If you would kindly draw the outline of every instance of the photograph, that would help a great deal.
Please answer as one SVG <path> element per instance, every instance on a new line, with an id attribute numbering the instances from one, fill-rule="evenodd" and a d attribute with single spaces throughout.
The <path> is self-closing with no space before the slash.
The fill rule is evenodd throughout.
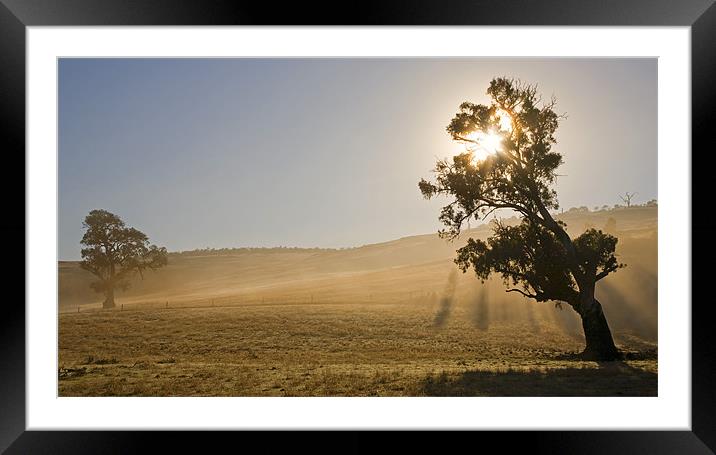
<path id="1" fill-rule="evenodd" d="M 245 446 L 267 447 L 266 432 L 276 432 L 291 449 L 326 447 L 349 453 L 375 451 L 375 447 L 417 448 L 480 439 L 479 447 L 508 444 L 513 453 L 715 454 L 716 401 L 710 300 L 698 294 L 709 268 L 699 266 L 699 257 L 710 256 L 712 223 L 703 216 L 711 166 L 701 164 L 713 142 L 716 0 L 572 2 L 566 0 L 432 3 L 404 1 L 369 2 L 344 10 L 221 0 L 171 2 L 0 0 L 0 89 L 5 133 L 6 169 L 21 170 L 25 183 L 5 178 L 5 195 L 24 193 L 23 203 L 8 197 L 6 231 L 9 239 L 6 261 L 25 284 L 3 311 L 0 446 L 1 453 L 94 453 L 204 448 L 241 438 Z"/>
<path id="2" fill-rule="evenodd" d="M 59 57 L 57 65 L 57 305 L 45 309 L 57 313 L 57 393 L 59 397 L 544 397 L 658 397 L 658 58 L 646 57 L 259 57 L 191 58 Z"/>

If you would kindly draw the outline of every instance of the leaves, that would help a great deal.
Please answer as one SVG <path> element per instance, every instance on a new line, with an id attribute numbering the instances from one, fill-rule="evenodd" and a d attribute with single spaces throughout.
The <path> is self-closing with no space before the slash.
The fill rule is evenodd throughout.
<path id="1" fill-rule="evenodd" d="M 554 100 L 540 107 L 535 87 L 504 78 L 497 78 L 492 81 L 487 91 L 492 99 L 491 105 L 480 105 L 467 102 L 461 104 L 458 112 L 446 128 L 455 141 L 474 142 L 469 136 L 474 133 L 491 134 L 498 130 L 503 137 L 500 149 L 483 159 L 477 160 L 474 153 L 469 150 L 450 159 L 439 160 L 436 165 L 434 183 L 423 179 L 419 183 L 419 188 L 425 199 L 444 194 L 455 198 L 451 208 L 441 214 L 440 220 L 446 225 L 445 236 L 451 239 L 457 235 L 462 225 L 468 218 L 483 219 L 496 209 L 511 209 L 529 217 L 539 216 L 539 209 L 556 209 L 558 205 L 556 194 L 550 187 L 556 176 L 555 171 L 562 163 L 562 155 L 550 150 L 555 141 L 554 135 L 561 117 L 554 112 Z M 501 130 L 498 111 L 507 113 L 512 119 L 512 128 L 508 131 Z"/>
<path id="2" fill-rule="evenodd" d="M 581 235 L 573 240 L 578 259 L 579 265 L 582 269 L 583 273 L 595 276 L 597 280 L 620 268 L 625 267 L 625 265 L 618 262 L 615 252 L 618 239 L 612 235 L 601 232 L 603 231 L 592 228 L 587 230 Z"/>
<path id="3" fill-rule="evenodd" d="M 499 209 L 514 210 L 523 217 L 519 226 L 506 226 L 498 222 L 494 226 L 494 235 L 485 241 L 469 239 L 467 245 L 457 251 L 456 263 L 465 272 L 471 267 L 480 279 L 484 280 L 494 273 L 499 274 L 507 285 L 518 287 L 509 290 L 540 301 L 563 301 L 575 306 L 581 289 L 593 288 L 595 282 L 621 267 L 615 256 L 616 237 L 591 229 L 573 240 L 566 233 L 564 223 L 554 220 L 548 210 L 558 208 L 557 194 L 552 187 L 556 177 L 556 170 L 563 162 L 562 154 L 552 150 L 560 120 L 566 117 L 555 112 L 555 98 L 543 103 L 535 86 L 504 77 L 492 79 L 487 91 L 491 101 L 488 106 L 464 101 L 446 129 L 453 139 L 467 144 L 474 143 L 480 135 L 499 134 L 501 147 L 479 160 L 470 148 L 457 156 L 436 161 L 434 181 L 422 179 L 418 185 L 423 197 L 449 196 L 452 200 L 442 208 L 438 219 L 447 227 L 439 232 L 442 237 L 452 239 L 458 236 L 463 223 L 471 218 L 482 220 Z M 506 124 L 501 117 L 509 115 L 511 121 Z"/>
<path id="4" fill-rule="evenodd" d="M 573 301 L 578 295 L 576 284 L 569 271 L 566 251 L 554 234 L 542 226 L 523 219 L 522 223 L 516 226 L 507 226 L 499 222 L 494 222 L 493 235 L 485 241 L 469 239 L 467 245 L 457 250 L 458 255 L 455 261 L 464 273 L 471 267 L 483 282 L 493 273 L 499 274 L 506 285 L 518 286 L 521 293 L 538 301 L 556 300 Z"/>
<path id="5" fill-rule="evenodd" d="M 150 244 L 148 238 L 145 234 L 134 228 L 125 226 L 124 222 L 117 216 L 105 210 L 92 210 L 85 219 L 83 226 L 86 230 L 81 241 L 85 247 L 81 251 L 82 260 L 79 266 L 97 276 L 99 280 L 91 285 L 96 292 L 106 292 L 117 287 L 125 289 L 129 286 L 128 278 L 135 273 L 142 275 L 144 270 L 158 268 L 167 264 L 167 250 Z"/>

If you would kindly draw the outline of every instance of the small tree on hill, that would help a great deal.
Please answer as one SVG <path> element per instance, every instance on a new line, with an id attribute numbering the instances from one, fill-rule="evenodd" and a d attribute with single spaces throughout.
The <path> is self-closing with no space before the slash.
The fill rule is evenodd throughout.
<path id="1" fill-rule="evenodd" d="M 492 274 L 499 274 L 510 288 L 507 292 L 515 292 L 539 302 L 554 301 L 558 306 L 565 302 L 581 316 L 586 342 L 584 358 L 610 360 L 620 357 L 601 305 L 594 297 L 596 283 L 621 267 L 615 256 L 617 238 L 592 228 L 573 240 L 567 232 L 565 223 L 554 219 L 550 211 L 558 209 L 557 193 L 551 188 L 563 156 L 552 150 L 561 116 L 554 111 L 555 100 L 542 104 L 535 87 L 504 78 L 492 79 L 487 92 L 491 99 L 489 106 L 464 102 L 446 129 L 452 138 L 466 145 L 466 151 L 450 159 L 438 160 L 435 181 L 420 180 L 419 188 L 426 199 L 442 194 L 453 200 L 443 208 L 439 218 L 447 228 L 440 231 L 441 236 L 452 240 L 459 235 L 462 224 L 469 218 L 484 219 L 496 210 L 507 209 L 518 212 L 522 222 L 515 226 L 508 226 L 498 221 L 494 223 L 494 235 L 486 241 L 471 239 L 459 250 L 455 261 L 464 272 L 472 268 L 480 279 L 485 280 Z"/>
<path id="2" fill-rule="evenodd" d="M 105 295 L 103 308 L 111 308 L 115 306 L 114 297 L 115 289 L 127 289 L 129 285 L 129 277 L 138 272 L 143 279 L 143 271 L 147 269 L 156 269 L 167 264 L 167 253 L 165 248 L 149 244 L 148 237 L 143 233 L 134 228 L 126 227 L 123 221 L 117 216 L 105 210 L 92 210 L 85 218 L 83 225 L 86 230 L 80 243 L 85 247 L 81 250 L 82 261 L 79 266 L 95 275 L 99 279 L 90 285 L 96 291 Z"/>
<path id="3" fill-rule="evenodd" d="M 637 193 L 632 193 L 626 192 L 624 196 L 620 195 L 620 199 L 625 203 L 627 208 L 631 207 L 632 200 Z"/>

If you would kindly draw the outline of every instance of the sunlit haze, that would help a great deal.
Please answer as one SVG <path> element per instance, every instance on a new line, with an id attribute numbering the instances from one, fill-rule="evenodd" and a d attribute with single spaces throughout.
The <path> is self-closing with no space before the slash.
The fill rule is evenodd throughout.
<path id="1" fill-rule="evenodd" d="M 83 219 L 91 209 L 105 209 L 116 214 L 170 251 L 251 246 L 351 247 L 437 231 L 441 226 L 437 217 L 445 200 L 424 200 L 416 184 L 421 177 L 430 177 L 437 158 L 449 157 L 469 147 L 479 160 L 500 149 L 502 138 L 512 127 L 509 115 L 499 112 L 499 131 L 472 137 L 476 144 L 453 142 L 445 129 L 462 102 L 488 103 L 486 90 L 492 78 L 503 75 L 536 84 L 544 99 L 557 98 L 556 112 L 567 114 L 557 133 L 556 149 L 564 158 L 556 184 L 561 208 L 622 204 L 619 194 L 636 193 L 635 204 L 657 198 L 657 59 L 410 59 L 59 59 L 59 260 L 79 260 Z"/>

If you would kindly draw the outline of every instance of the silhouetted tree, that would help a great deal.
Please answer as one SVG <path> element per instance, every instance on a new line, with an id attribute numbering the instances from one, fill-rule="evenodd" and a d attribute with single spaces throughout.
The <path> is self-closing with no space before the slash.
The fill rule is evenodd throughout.
<path id="1" fill-rule="evenodd" d="M 114 297 L 115 288 L 126 289 L 130 286 L 128 279 L 135 273 L 139 273 L 142 278 L 144 269 L 155 269 L 167 264 L 167 253 L 165 248 L 149 244 L 148 237 L 143 233 L 134 228 L 126 227 L 123 221 L 117 216 L 105 210 L 92 210 L 85 218 L 83 226 L 86 230 L 80 243 L 86 247 L 81 250 L 82 261 L 79 266 L 95 275 L 99 279 L 90 285 L 94 290 L 105 295 L 103 308 L 111 308 L 115 306 Z"/>
<path id="2" fill-rule="evenodd" d="M 622 196 L 620 195 L 621 200 L 625 203 L 627 208 L 631 207 L 631 202 L 633 198 L 637 193 L 632 193 L 626 192 L 624 196 Z"/>
<path id="3" fill-rule="evenodd" d="M 569 237 L 564 223 L 553 218 L 549 211 L 558 209 L 557 194 L 551 187 L 556 177 L 555 171 L 563 161 L 561 154 L 552 150 L 561 116 L 555 112 L 556 99 L 543 103 L 537 93 L 536 87 L 506 78 L 492 79 L 487 92 L 491 99 L 489 106 L 464 102 L 446 129 L 453 139 L 467 145 L 466 151 L 450 159 L 439 160 L 436 165 L 434 182 L 421 179 L 418 186 L 425 198 L 441 195 L 451 197 L 452 202 L 443 207 L 439 218 L 447 228 L 440 231 L 442 237 L 452 239 L 458 236 L 463 222 L 469 218 L 484 219 L 497 209 L 510 209 L 521 215 L 521 224 L 508 226 L 498 221 L 494 223 L 494 235 L 485 241 L 469 239 L 466 245 L 458 250 L 455 261 L 465 273 L 471 267 L 483 282 L 492 274 L 499 274 L 510 288 L 507 292 L 516 292 L 539 302 L 554 301 L 558 307 L 565 302 L 581 316 L 586 342 L 584 358 L 607 360 L 618 358 L 619 354 L 600 303 L 594 297 L 596 283 L 621 267 L 615 256 L 617 238 L 591 228 L 575 239 Z M 476 154 L 477 147 L 484 147 L 485 140 L 494 147 L 492 153 Z"/>

